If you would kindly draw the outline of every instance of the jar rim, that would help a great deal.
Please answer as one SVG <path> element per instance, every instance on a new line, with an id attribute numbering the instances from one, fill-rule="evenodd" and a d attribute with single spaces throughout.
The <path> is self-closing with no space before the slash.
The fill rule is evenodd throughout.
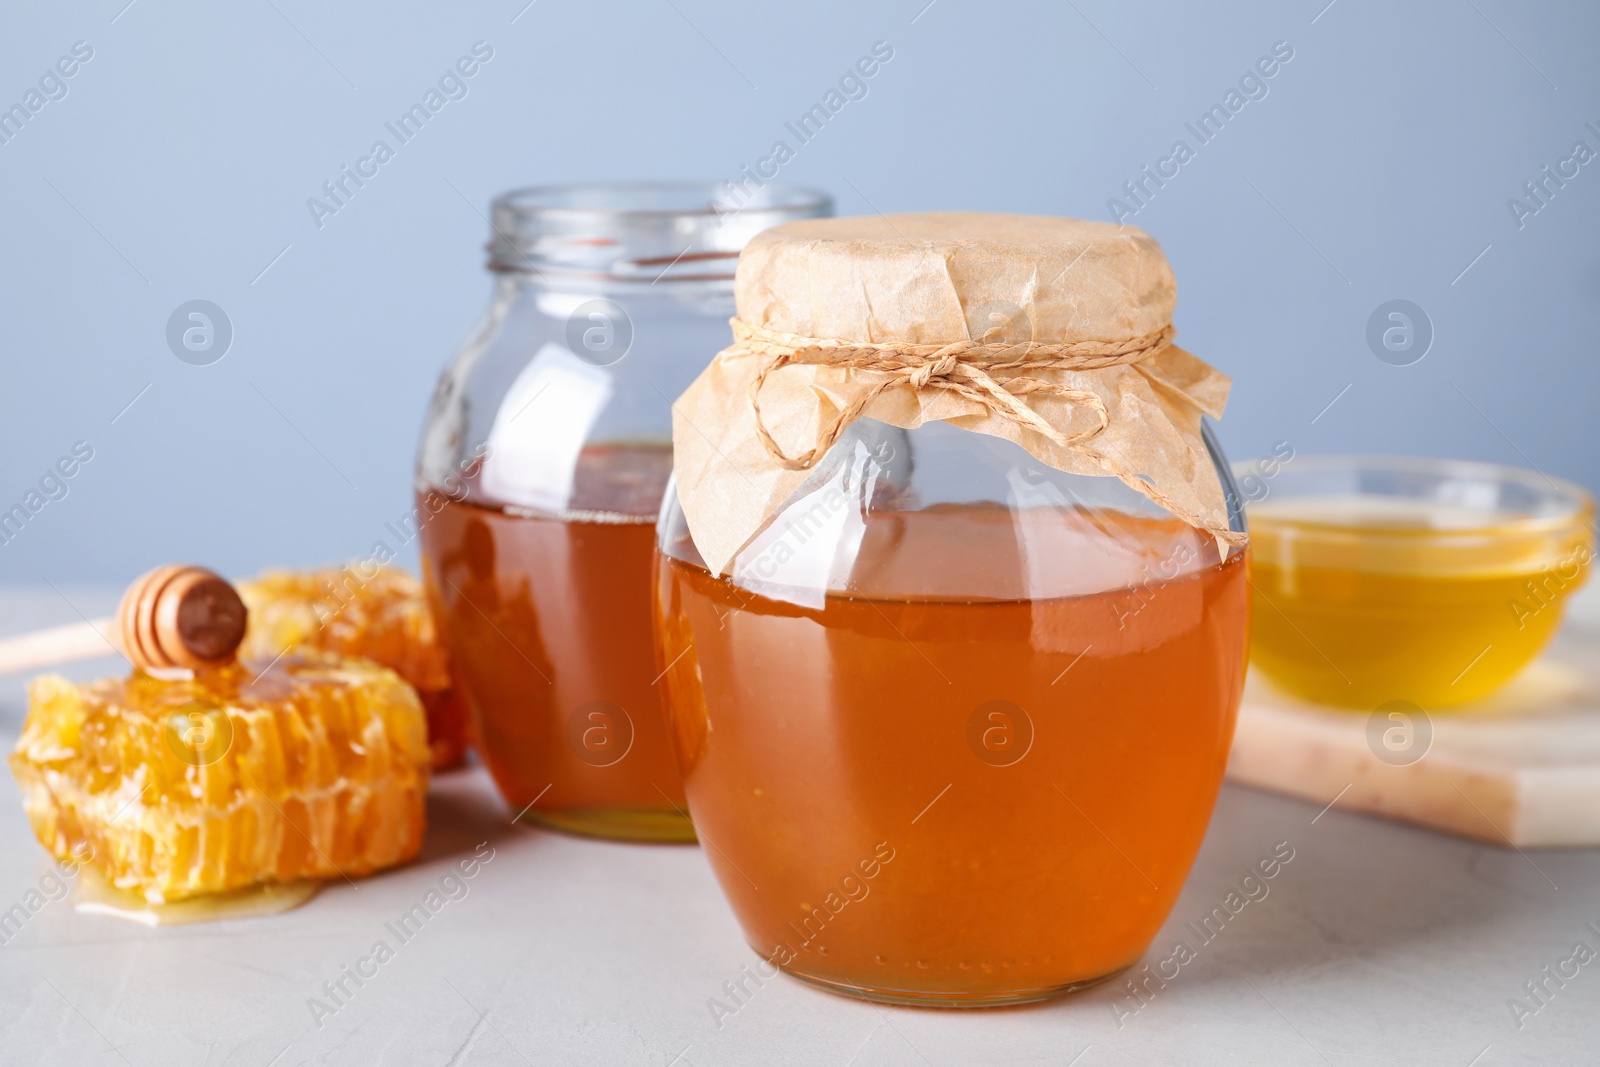
<path id="1" fill-rule="evenodd" d="M 692 216 L 725 214 L 732 210 L 757 210 L 792 214 L 796 217 L 811 217 L 805 213 L 832 205 L 832 196 L 820 190 L 778 183 L 767 183 L 756 190 L 751 203 L 723 209 L 713 203 L 734 184 L 697 181 L 598 181 L 543 184 L 516 188 L 496 196 L 494 203 L 529 213 L 568 214 L 594 216 Z M 649 198 L 682 195 L 683 202 L 674 206 L 644 206 Z M 555 200 L 614 197 L 615 203 L 603 204 L 560 203 Z"/>
<path id="2" fill-rule="evenodd" d="M 783 222 L 832 214 L 832 197 L 820 190 L 752 179 L 743 183 L 690 181 L 603 181 L 535 185 L 509 190 L 492 200 L 488 266 L 490 270 L 618 281 L 732 281 L 734 260 L 751 236 Z"/>
<path id="3" fill-rule="evenodd" d="M 1484 503 L 1450 502 L 1463 509 L 1483 513 L 1483 522 L 1405 532 L 1390 529 L 1366 528 L 1349 522 L 1301 517 L 1274 521 L 1317 536 L 1443 540 L 1480 538 L 1488 534 L 1503 538 L 1580 528 L 1594 521 L 1594 497 L 1579 484 L 1532 469 L 1481 461 L 1410 456 L 1333 454 L 1297 456 L 1272 475 L 1259 475 L 1252 460 L 1233 464 L 1233 475 L 1242 482 L 1253 476 L 1267 479 L 1268 489 L 1261 502 L 1330 494 L 1329 478 L 1347 494 L 1395 498 L 1423 503 L 1435 500 L 1434 487 L 1451 481 L 1485 488 Z M 1501 487 L 1513 487 L 1528 496 L 1529 507 L 1508 511 L 1500 494 Z M 1364 484 L 1374 477 L 1385 483 L 1381 487 Z"/>

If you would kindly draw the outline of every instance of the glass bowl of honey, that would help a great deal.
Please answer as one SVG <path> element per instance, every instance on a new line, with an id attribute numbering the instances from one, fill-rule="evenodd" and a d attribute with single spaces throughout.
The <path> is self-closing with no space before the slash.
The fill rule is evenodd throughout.
<path id="1" fill-rule="evenodd" d="M 1252 663 L 1268 680 L 1297 697 L 1324 704 L 1367 710 L 1400 698 L 1431 710 L 1463 705 L 1496 691 L 1539 654 L 1559 626 L 1566 598 L 1586 581 L 1594 553 L 1596 506 L 1580 486 L 1533 471 L 1482 463 L 1421 458 L 1325 456 L 1292 458 L 1264 477 L 1252 466 L 1237 469 L 1252 531 Z"/>

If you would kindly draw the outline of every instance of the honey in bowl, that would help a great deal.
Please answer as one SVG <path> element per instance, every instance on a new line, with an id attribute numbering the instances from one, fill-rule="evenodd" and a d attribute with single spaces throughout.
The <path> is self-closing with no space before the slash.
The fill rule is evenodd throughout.
<path id="1" fill-rule="evenodd" d="M 1498 690 L 1538 655 L 1560 624 L 1566 598 L 1586 581 L 1594 545 L 1593 502 L 1576 486 L 1532 472 L 1497 466 L 1422 459 L 1307 457 L 1292 460 L 1273 479 L 1255 482 L 1263 496 L 1250 505 L 1254 615 L 1251 661 L 1275 685 L 1307 701 L 1368 710 L 1392 700 L 1407 700 L 1429 710 L 1461 706 Z"/>

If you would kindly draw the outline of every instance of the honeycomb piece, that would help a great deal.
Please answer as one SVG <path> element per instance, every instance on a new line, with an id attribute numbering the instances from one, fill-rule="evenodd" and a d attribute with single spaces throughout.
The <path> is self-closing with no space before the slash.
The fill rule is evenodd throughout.
<path id="1" fill-rule="evenodd" d="M 467 742 L 467 714 L 461 693 L 452 683 L 448 662 L 421 584 L 403 570 L 358 564 L 306 572 L 272 571 L 236 586 L 249 611 L 249 627 L 239 655 L 270 660 L 288 648 L 307 646 L 345 655 L 364 657 L 395 671 L 416 689 L 426 711 L 434 769 L 444 769 L 461 762 Z"/>
<path id="2" fill-rule="evenodd" d="M 429 763 L 424 716 L 415 693 L 396 673 L 368 661 L 307 650 L 288 653 L 274 664 L 247 661 L 169 681 L 135 670 L 129 677 L 76 685 L 55 675 L 38 678 L 30 686 L 30 711 L 10 763 L 23 792 L 25 808 L 39 840 L 62 862 L 86 861 L 115 886 L 157 904 L 269 882 L 360 876 L 413 857 L 422 842 Z"/>

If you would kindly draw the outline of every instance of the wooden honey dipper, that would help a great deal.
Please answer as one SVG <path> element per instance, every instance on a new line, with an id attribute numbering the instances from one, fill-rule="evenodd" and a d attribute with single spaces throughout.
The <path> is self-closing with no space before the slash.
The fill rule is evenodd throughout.
<path id="1" fill-rule="evenodd" d="M 119 606 L 118 617 L 123 653 L 139 668 L 201 668 L 218 665 L 232 658 L 246 632 L 247 609 L 233 586 L 217 574 L 193 565 L 166 565 L 146 573 L 129 586 Z"/>
<path id="2" fill-rule="evenodd" d="M 105 656 L 109 646 L 142 670 L 181 668 L 197 669 L 221 665 L 231 659 L 245 635 L 248 609 L 227 579 L 194 565 L 163 565 L 141 576 L 130 585 L 122 598 L 116 617 L 91 620 L 0 641 L 0 675 L 46 668 L 70 661 Z"/>

